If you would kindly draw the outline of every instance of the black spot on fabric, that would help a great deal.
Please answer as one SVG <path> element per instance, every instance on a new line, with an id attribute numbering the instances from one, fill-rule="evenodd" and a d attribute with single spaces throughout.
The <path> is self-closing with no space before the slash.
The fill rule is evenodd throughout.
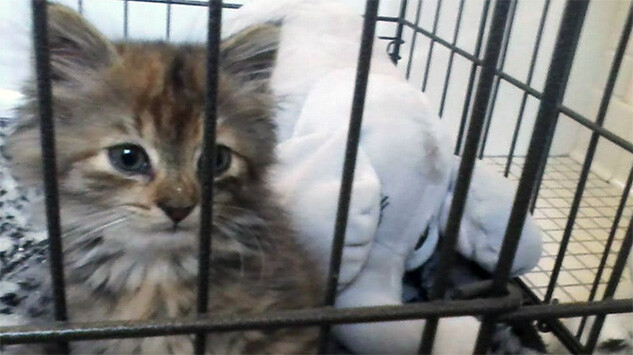
<path id="1" fill-rule="evenodd" d="M 20 299 L 15 292 L 11 292 L 0 296 L 0 301 L 9 306 L 15 306 L 19 305 L 20 301 Z"/>

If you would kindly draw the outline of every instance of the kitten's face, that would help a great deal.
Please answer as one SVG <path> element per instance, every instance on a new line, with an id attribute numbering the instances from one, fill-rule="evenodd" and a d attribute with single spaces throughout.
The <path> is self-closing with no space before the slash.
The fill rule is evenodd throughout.
<path id="1" fill-rule="evenodd" d="M 190 46 L 176 46 L 159 43 L 127 44 L 116 45 L 109 42 L 71 10 L 56 5 L 49 7 L 49 24 L 58 166 L 63 220 L 67 235 L 73 235 L 73 228 L 78 227 L 78 234 L 104 234 L 106 238 L 138 247 L 190 244 L 194 242 L 199 222 L 200 183 L 199 170 L 205 108 L 205 48 Z M 272 162 L 275 141 L 273 124 L 269 118 L 273 103 L 267 85 L 278 41 L 278 28 L 271 26 L 261 26 L 249 29 L 225 41 L 221 51 L 221 71 L 219 88 L 214 200 L 216 218 L 221 220 L 248 208 L 265 191 L 264 180 L 267 167 Z M 22 181 L 36 183 L 40 181 L 40 155 L 34 93 L 30 94 L 32 102 L 23 108 L 20 127 L 8 142 L 8 152 L 13 158 L 14 171 Z"/>

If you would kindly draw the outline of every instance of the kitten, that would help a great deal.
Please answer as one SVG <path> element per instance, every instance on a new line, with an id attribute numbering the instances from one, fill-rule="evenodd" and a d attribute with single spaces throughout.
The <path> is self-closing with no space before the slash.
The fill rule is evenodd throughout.
<path id="1" fill-rule="evenodd" d="M 174 45 L 160 42 L 111 43 L 71 9 L 51 4 L 48 8 L 54 108 L 66 286 L 69 319 L 74 322 L 106 320 L 143 320 L 195 316 L 200 186 L 196 172 L 201 148 L 205 94 L 205 48 L 191 45 Z M 270 116 L 275 103 L 268 86 L 279 38 L 279 27 L 262 24 L 242 31 L 222 42 L 218 95 L 217 160 L 215 167 L 210 295 L 210 315 L 258 314 L 269 310 L 313 307 L 319 304 L 321 283 L 303 251 L 296 244 L 288 220 L 267 186 L 267 170 L 274 163 L 275 128 Z M 317 334 L 313 327 L 209 334 L 206 350 L 211 353 L 313 353 Z M 29 100 L 20 110 L 20 125 L 8 140 L 7 149 L 15 176 L 26 184 L 41 184 L 38 114 L 34 84 L 25 90 Z M 32 322 L 53 320 L 48 263 L 31 262 L 10 277 L 23 287 L 19 308 Z M 79 353 L 191 353 L 193 336 L 173 336 L 152 338 L 71 342 L 72 350 Z"/>

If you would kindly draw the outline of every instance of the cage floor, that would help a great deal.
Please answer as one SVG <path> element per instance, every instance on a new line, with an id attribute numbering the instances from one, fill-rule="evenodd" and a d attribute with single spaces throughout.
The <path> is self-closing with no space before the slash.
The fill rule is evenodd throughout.
<path id="1" fill-rule="evenodd" d="M 561 302 L 587 301 L 600 264 L 622 194 L 622 188 L 611 184 L 593 173 L 590 173 L 583 196 L 553 296 Z M 530 273 L 523 277 L 526 282 L 539 297 L 543 297 L 546 292 L 569 214 L 582 167 L 579 163 L 567 156 L 549 157 L 534 214 L 534 218 L 543 231 L 544 243 L 543 255 L 537 267 Z M 601 297 L 609 277 L 623 238 L 633 210 L 633 198 L 629 196 L 613 242 L 597 292 L 597 300 Z M 509 178 L 517 182 L 522 170 L 524 158 L 519 157 L 514 159 L 510 172 Z M 485 157 L 484 161 L 502 173 L 505 169 L 506 157 Z M 629 281 L 630 275 L 625 271 L 622 279 Z"/>

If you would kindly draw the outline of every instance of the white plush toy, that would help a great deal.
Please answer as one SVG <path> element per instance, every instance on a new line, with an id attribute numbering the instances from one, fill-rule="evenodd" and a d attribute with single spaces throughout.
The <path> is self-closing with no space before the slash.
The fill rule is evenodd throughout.
<path id="1" fill-rule="evenodd" d="M 459 159 L 452 155 L 453 142 L 422 92 L 408 84 L 388 58 L 384 43 L 377 40 L 374 46 L 342 264 L 336 307 L 352 307 L 402 304 L 402 275 L 427 261 L 435 249 L 446 224 Z M 272 88 L 281 99 L 277 114 L 279 166 L 271 180 L 290 212 L 307 248 L 320 262 L 324 274 L 328 268 L 352 99 L 363 18 L 338 2 L 326 0 L 252 0 L 236 12 L 236 17 L 225 26 L 225 36 L 256 23 L 279 22 L 282 28 L 278 62 L 272 77 Z M 489 271 L 494 270 L 514 196 L 514 187 L 502 177 L 487 172 L 484 166 L 477 166 L 473 177 L 457 246 L 459 253 Z M 335 326 L 335 333 L 342 343 L 357 353 L 414 353 L 420 342 L 424 321 L 394 322 Z M 441 320 L 435 347 L 437 353 L 471 353 L 479 322 L 470 316 Z M 525 224 L 512 270 L 513 276 L 527 272 L 537 263 L 541 252 L 541 235 L 529 217 Z M 428 228 L 428 235 L 421 248 L 414 250 L 420 238 Z M 460 334 L 460 341 L 455 341 L 455 334 Z"/>

